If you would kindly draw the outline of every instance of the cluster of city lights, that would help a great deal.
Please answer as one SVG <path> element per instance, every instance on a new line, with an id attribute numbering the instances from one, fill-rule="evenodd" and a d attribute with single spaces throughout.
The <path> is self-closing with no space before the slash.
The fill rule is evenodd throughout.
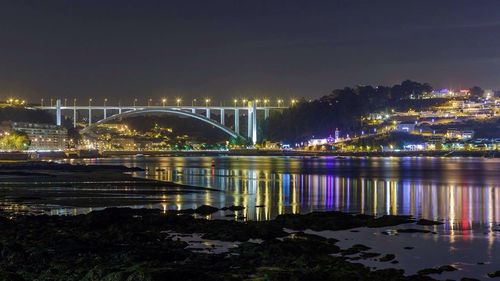
<path id="1" fill-rule="evenodd" d="M 14 98 L 10 98 L 5 102 L 9 105 L 25 105 L 26 103 L 26 101 L 21 99 Z"/>

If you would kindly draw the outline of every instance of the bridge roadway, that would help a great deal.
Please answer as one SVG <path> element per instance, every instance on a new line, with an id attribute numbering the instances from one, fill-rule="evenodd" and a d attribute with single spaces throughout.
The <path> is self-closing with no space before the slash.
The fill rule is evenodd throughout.
<path id="1" fill-rule="evenodd" d="M 62 110 L 69 110 L 73 111 L 73 124 L 75 128 L 77 124 L 77 111 L 88 111 L 88 127 L 92 126 L 93 122 L 92 113 L 98 111 L 103 111 L 103 118 L 94 123 L 102 123 L 109 119 L 115 119 L 121 116 L 128 116 L 135 112 L 138 114 L 145 113 L 163 112 L 176 114 L 178 112 L 187 117 L 192 117 L 213 125 L 213 122 L 218 122 L 218 125 L 225 126 L 225 116 L 227 111 L 233 111 L 234 119 L 234 135 L 240 135 L 240 113 L 246 111 L 248 124 L 247 137 L 255 144 L 257 140 L 257 111 L 264 111 L 264 120 L 268 118 L 270 110 L 282 110 L 288 108 L 284 106 L 257 106 L 257 102 L 249 101 L 247 106 L 186 106 L 182 105 L 176 106 L 167 105 L 157 106 L 133 106 L 95 105 L 81 106 L 77 105 L 63 106 L 58 98 L 55 105 L 49 106 L 34 106 L 33 108 L 44 110 L 55 111 L 56 115 L 56 124 L 60 126 L 62 119 Z M 211 118 L 211 112 L 218 111 L 220 120 L 215 120 Z M 197 113 L 200 111 L 204 112 L 204 115 Z M 109 112 L 115 113 L 108 116 Z M 226 128 L 226 131 L 232 129 Z"/>

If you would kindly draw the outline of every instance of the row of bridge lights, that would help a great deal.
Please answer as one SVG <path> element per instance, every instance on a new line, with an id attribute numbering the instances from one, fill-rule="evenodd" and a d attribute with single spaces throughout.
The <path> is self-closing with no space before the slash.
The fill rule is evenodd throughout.
<path id="1" fill-rule="evenodd" d="M 261 104 L 264 106 L 271 105 L 270 100 L 268 99 L 256 99 L 255 101 L 257 105 Z M 233 100 L 235 108 L 241 100 L 242 105 L 245 106 L 249 100 L 247 99 L 235 99 Z M 276 102 L 277 106 L 280 107 L 284 105 L 284 100 L 279 98 Z M 177 97 L 176 102 L 176 106 L 182 106 L 182 99 Z M 210 106 L 211 101 L 212 100 L 208 98 L 204 100 L 205 102 L 205 106 Z M 290 105 L 293 106 L 299 101 L 295 99 L 290 99 Z M 167 98 L 162 98 L 161 103 L 162 101 L 162 106 L 167 106 Z M 198 99 L 193 99 L 190 106 L 196 106 Z M 149 98 L 147 106 L 151 106 L 153 99 Z M 136 97 L 133 102 L 134 108 L 137 104 L 138 100 Z M 66 108 L 68 99 L 66 97 L 64 100 L 64 105 Z M 75 97 L 73 100 L 73 105 L 76 106 L 77 99 Z M 91 106 L 93 99 L 89 97 L 89 106 Z M 105 107 L 108 100 L 106 97 L 104 100 L 104 105 Z M 53 99 L 50 99 L 50 106 L 53 107 Z M 42 97 L 41 102 L 42 107 L 45 101 Z"/>

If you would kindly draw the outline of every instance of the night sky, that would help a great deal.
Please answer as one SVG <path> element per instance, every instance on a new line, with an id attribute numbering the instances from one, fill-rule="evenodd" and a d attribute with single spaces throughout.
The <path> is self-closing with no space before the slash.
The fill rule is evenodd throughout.
<path id="1" fill-rule="evenodd" d="M 126 100 L 181 96 L 186 100 L 196 97 L 210 97 L 215 100 L 239 97 L 317 97 L 328 93 L 335 88 L 360 84 L 392 84 L 408 79 L 431 83 L 435 87 L 469 87 L 476 85 L 500 90 L 500 1 L 459 1 L 455 0 L 409 1 L 355 1 L 351 0 L 339 1 L 206 1 L 145 1 L 88 1 L 38 1 L 0 1 L 0 99 L 12 95 L 38 101 L 40 97 L 103 98 Z"/>

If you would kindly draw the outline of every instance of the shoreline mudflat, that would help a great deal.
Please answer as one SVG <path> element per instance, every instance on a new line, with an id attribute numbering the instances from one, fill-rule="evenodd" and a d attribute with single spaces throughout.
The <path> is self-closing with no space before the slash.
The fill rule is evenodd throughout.
<path id="1" fill-rule="evenodd" d="M 232 220 L 215 220 L 197 219 L 190 215 L 203 210 L 183 211 L 166 211 L 146 209 L 113 208 L 76 216 L 21 216 L 10 219 L 0 217 L 0 280 L 124 280 L 283 280 L 434 280 L 425 272 L 406 277 L 403 270 L 392 269 L 374 270 L 350 261 L 348 257 L 357 253 L 367 257 L 374 257 L 367 246 L 356 245 L 344 250 L 336 245 L 339 241 L 301 232 L 306 229 L 323 230 L 349 229 L 362 226 L 371 227 L 392 226 L 414 222 L 411 218 L 403 216 L 386 216 L 379 218 L 335 212 L 313 213 L 305 215 L 282 215 L 271 221 L 263 222 L 239 222 Z M 181 238 L 198 233 L 201 245 L 208 241 L 232 242 L 235 246 L 225 250 L 201 252 Z M 380 255 L 380 259 L 391 261 L 398 257 Z M 457 270 L 450 266 L 438 270 Z M 210 206 L 204 206 L 205 212 Z"/>
<path id="2" fill-rule="evenodd" d="M 16 162 L 0 163 L 0 210 L 13 215 L 25 213 L 36 214 L 47 213 L 51 210 L 59 207 L 72 208 L 102 208 L 116 206 L 138 206 L 162 202 L 158 197 L 162 196 L 215 191 L 207 188 L 186 186 L 170 182 L 135 177 L 131 174 L 143 170 L 138 168 L 115 165 L 76 165 L 60 163 L 34 161 L 32 162 Z"/>

